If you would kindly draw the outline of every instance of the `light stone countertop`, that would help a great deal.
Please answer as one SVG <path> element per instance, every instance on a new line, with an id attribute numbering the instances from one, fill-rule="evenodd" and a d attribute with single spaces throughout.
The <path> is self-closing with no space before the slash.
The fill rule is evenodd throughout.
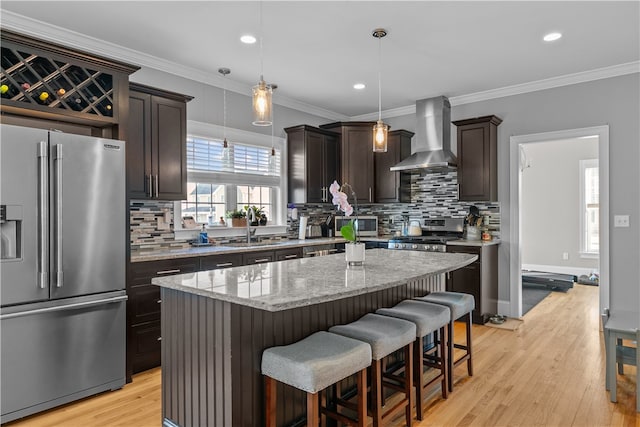
<path id="1" fill-rule="evenodd" d="M 339 254 L 212 270 L 156 278 L 152 279 L 152 284 L 214 299 L 274 312 L 327 302 L 378 291 L 391 287 L 402 285 L 408 282 L 460 268 L 471 263 L 477 259 L 477 255 L 458 253 L 443 253 L 408 251 L 391 251 L 384 249 L 372 249 L 366 251 L 366 257 L 364 266 L 347 268 L 344 254 Z"/>
<path id="2" fill-rule="evenodd" d="M 486 246 L 497 245 L 501 243 L 500 239 L 494 239 L 490 241 L 460 239 L 460 240 L 447 241 L 447 245 L 454 246 L 465 246 L 482 247 Z"/>
<path id="3" fill-rule="evenodd" d="M 332 237 L 334 238 L 294 239 L 265 243 L 256 243 L 252 245 L 243 244 L 211 245 L 213 246 L 192 247 L 176 249 L 165 249 L 153 251 L 132 251 L 131 258 L 131 263 L 139 262 L 194 257 L 235 253 L 241 253 L 271 250 L 329 244 L 344 243 L 345 239 Z"/>

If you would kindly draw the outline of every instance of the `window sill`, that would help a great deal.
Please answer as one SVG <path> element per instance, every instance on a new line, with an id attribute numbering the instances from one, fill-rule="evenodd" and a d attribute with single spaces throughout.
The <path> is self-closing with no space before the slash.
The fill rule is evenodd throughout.
<path id="1" fill-rule="evenodd" d="M 208 236 L 214 238 L 227 237 L 246 236 L 246 227 L 211 226 L 206 228 Z M 255 232 L 254 236 L 277 235 L 286 234 L 288 227 L 285 225 L 268 225 L 264 226 L 251 227 Z M 200 232 L 201 228 L 196 228 L 192 229 L 174 229 L 176 239 L 183 239 L 187 240 L 198 236 Z"/>

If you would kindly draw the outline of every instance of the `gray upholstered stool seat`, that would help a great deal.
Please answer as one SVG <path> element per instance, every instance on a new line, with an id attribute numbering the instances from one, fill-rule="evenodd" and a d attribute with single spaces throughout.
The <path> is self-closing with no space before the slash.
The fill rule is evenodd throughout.
<path id="1" fill-rule="evenodd" d="M 446 306 L 409 300 L 405 300 L 390 308 L 383 308 L 376 311 L 377 314 L 395 317 L 413 322 L 416 326 L 416 337 L 422 337 L 448 324 L 451 320 L 450 309 Z"/>
<path id="2" fill-rule="evenodd" d="M 372 359 L 379 360 L 393 352 L 407 345 L 415 340 L 416 334 L 416 327 L 414 323 L 405 320 L 386 317 L 374 314 L 367 314 L 358 320 L 346 325 L 339 325 L 331 327 L 329 331 L 333 333 L 338 334 L 368 343 L 371 347 Z"/>
<path id="3" fill-rule="evenodd" d="M 381 427 L 384 419 L 391 418 L 400 410 L 405 409 L 405 421 L 408 426 L 412 425 L 413 387 L 413 375 L 409 374 L 402 377 L 393 376 L 393 389 L 399 390 L 398 384 L 402 384 L 403 399 L 399 401 L 390 409 L 383 411 L 383 386 L 391 386 L 391 383 L 383 382 L 383 376 L 389 377 L 383 373 L 382 364 L 382 359 L 394 352 L 404 348 L 404 359 L 407 372 L 412 372 L 413 366 L 413 342 L 416 337 L 416 325 L 412 322 L 401 319 L 369 313 L 349 324 L 334 326 L 329 329 L 330 332 L 342 335 L 366 342 L 371 346 L 372 353 L 371 374 L 371 412 L 374 427 Z"/>
<path id="4" fill-rule="evenodd" d="M 273 347 L 263 351 L 261 369 L 265 379 L 265 423 L 267 427 L 277 426 L 276 413 L 276 382 L 281 382 L 306 392 L 307 398 L 307 426 L 317 427 L 320 420 L 320 412 L 349 425 L 363 427 L 367 425 L 366 400 L 366 371 L 371 363 L 371 348 L 367 343 L 336 334 L 320 331 L 290 345 Z M 320 406 L 320 396 L 323 390 L 354 374 L 357 374 L 357 403 L 354 408 L 358 419 L 349 418 L 333 409 Z"/>
<path id="5" fill-rule="evenodd" d="M 451 323 L 451 314 L 448 306 L 412 300 L 404 300 L 393 307 L 380 309 L 375 312 L 378 314 L 395 317 L 411 321 L 416 324 L 416 339 L 414 345 L 414 377 L 416 396 L 416 415 L 418 420 L 422 420 L 422 403 L 424 395 L 424 389 L 435 383 L 440 381 L 442 397 L 447 399 L 447 366 L 446 357 L 447 351 L 445 346 L 446 340 L 446 326 Z M 436 376 L 425 382 L 424 375 L 424 365 L 438 370 L 439 372 Z M 433 341 L 437 346 L 428 348 L 425 352 L 423 343 L 424 337 L 433 332 Z"/>
<path id="6" fill-rule="evenodd" d="M 453 391 L 454 379 L 453 371 L 455 366 L 466 360 L 468 375 L 473 376 L 471 328 L 472 318 L 472 312 L 475 308 L 475 300 L 473 296 L 469 294 L 456 292 L 434 292 L 425 296 L 416 298 L 414 300 L 426 303 L 440 304 L 448 307 L 451 312 L 451 322 L 449 323 L 447 332 L 448 338 L 448 353 L 447 357 L 448 369 L 448 385 L 449 391 Z M 466 342 L 464 345 L 454 342 L 454 330 L 453 325 L 454 321 L 464 317 L 466 325 Z M 464 350 L 464 354 L 454 361 L 454 347 Z"/>
<path id="7" fill-rule="evenodd" d="M 473 296 L 469 294 L 454 292 L 434 292 L 425 296 L 416 298 L 418 300 L 444 305 L 448 307 L 451 311 L 451 319 L 454 320 L 459 318 L 475 309 L 475 301 Z"/>
<path id="8" fill-rule="evenodd" d="M 309 393 L 316 393 L 341 380 L 371 365 L 371 348 L 367 343 L 332 333 L 320 331 L 290 345 L 269 348 L 263 352 L 262 361 L 262 374 Z"/>

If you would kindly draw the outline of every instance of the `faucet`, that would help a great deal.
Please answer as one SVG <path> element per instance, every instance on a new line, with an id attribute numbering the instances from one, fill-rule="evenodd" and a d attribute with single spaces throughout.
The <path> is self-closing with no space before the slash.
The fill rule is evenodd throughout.
<path id="1" fill-rule="evenodd" d="M 251 226 L 251 222 L 252 224 L 256 220 L 256 216 L 254 211 L 253 208 L 248 208 L 247 211 L 246 219 L 247 229 L 247 244 L 251 243 L 251 237 L 253 233 L 254 235 L 256 231 L 255 227 L 252 231 Z"/>

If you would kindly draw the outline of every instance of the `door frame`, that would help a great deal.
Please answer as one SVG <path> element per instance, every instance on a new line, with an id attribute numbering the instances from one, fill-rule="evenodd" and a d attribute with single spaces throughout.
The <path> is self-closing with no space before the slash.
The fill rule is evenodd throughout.
<path id="1" fill-rule="evenodd" d="M 599 177 L 599 224 L 600 230 L 599 277 L 599 312 L 602 313 L 604 308 L 609 307 L 610 293 L 609 270 L 610 262 L 609 239 L 609 125 L 598 126 L 532 134 L 510 136 L 510 184 L 509 234 L 510 238 L 509 253 L 510 312 L 510 317 L 522 317 L 521 246 L 521 212 L 522 172 L 520 168 L 520 148 L 522 144 L 570 139 L 598 135 Z"/>

